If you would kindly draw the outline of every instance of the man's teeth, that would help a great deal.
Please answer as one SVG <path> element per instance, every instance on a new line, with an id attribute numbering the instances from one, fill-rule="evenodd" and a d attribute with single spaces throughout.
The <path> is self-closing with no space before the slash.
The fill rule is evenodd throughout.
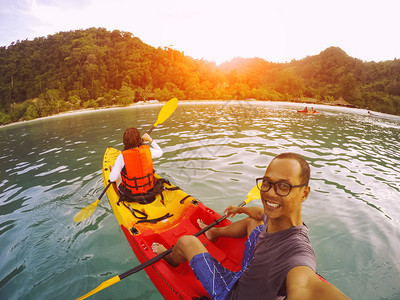
<path id="1" fill-rule="evenodd" d="M 280 207 L 280 204 L 276 203 L 272 203 L 267 201 L 267 203 L 268 205 L 276 208 Z"/>

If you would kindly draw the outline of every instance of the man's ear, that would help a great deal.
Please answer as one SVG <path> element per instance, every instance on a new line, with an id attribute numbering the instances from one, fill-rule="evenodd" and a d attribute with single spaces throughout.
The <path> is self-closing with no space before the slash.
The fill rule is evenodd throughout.
<path id="1" fill-rule="evenodd" d="M 310 192 L 310 187 L 308 186 L 304 188 L 302 196 L 301 202 L 304 202 L 307 198 Z"/>

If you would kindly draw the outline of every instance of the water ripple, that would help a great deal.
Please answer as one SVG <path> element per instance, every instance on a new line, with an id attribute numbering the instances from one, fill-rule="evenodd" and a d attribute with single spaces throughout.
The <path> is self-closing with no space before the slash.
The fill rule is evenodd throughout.
<path id="1" fill-rule="evenodd" d="M 35 175 L 35 177 L 41 177 L 49 175 L 55 173 L 60 173 L 69 171 L 68 166 L 60 166 L 56 168 L 45 172 L 40 173 Z"/>

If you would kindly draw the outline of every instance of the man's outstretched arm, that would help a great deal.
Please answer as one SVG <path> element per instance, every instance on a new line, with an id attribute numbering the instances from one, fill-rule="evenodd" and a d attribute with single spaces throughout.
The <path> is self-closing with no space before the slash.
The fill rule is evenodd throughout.
<path id="1" fill-rule="evenodd" d="M 312 269 L 308 267 L 304 266 L 300 266 L 292 269 L 288 272 L 286 279 L 287 299 L 289 300 L 293 300 L 322 299 L 327 300 L 334 299 L 350 299 L 342 292 L 338 288 L 331 284 L 321 281 Z"/>

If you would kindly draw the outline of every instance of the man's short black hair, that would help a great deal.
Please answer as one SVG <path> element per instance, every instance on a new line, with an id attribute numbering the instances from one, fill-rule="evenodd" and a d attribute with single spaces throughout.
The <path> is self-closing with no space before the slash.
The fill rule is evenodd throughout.
<path id="1" fill-rule="evenodd" d="M 301 169 L 300 180 L 300 184 L 304 184 L 304 185 L 308 186 L 310 178 L 310 169 L 309 165 L 305 160 L 303 157 L 296 153 L 288 152 L 284 153 L 281 153 L 273 159 L 293 159 L 297 161 L 300 165 Z"/>

